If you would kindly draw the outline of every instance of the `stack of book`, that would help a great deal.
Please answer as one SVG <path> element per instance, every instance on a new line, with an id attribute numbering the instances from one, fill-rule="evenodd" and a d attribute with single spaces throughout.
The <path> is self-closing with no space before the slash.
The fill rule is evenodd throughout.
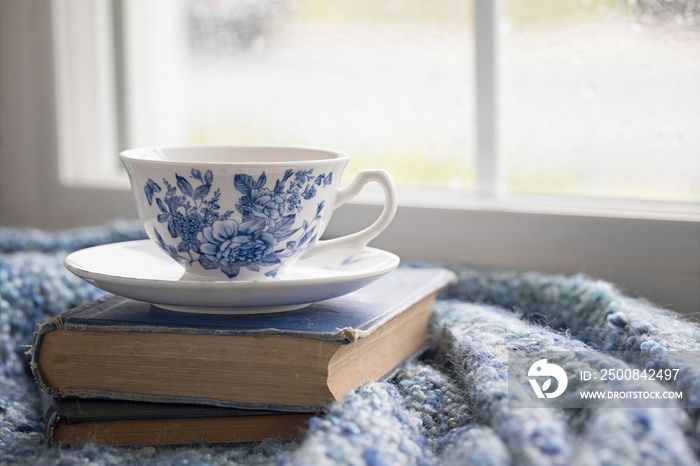
<path id="1" fill-rule="evenodd" d="M 144 445 L 259 441 L 265 438 L 291 439 L 303 433 L 310 417 L 364 382 L 389 378 L 401 363 L 421 353 L 426 347 L 430 310 L 438 292 L 455 277 L 445 269 L 399 268 L 360 290 L 295 311 L 271 314 L 193 314 L 163 310 L 152 305 L 111 294 L 56 316 L 38 327 L 31 351 L 31 367 L 46 399 L 47 437 L 52 444 L 77 445 L 89 442 L 112 445 Z"/>

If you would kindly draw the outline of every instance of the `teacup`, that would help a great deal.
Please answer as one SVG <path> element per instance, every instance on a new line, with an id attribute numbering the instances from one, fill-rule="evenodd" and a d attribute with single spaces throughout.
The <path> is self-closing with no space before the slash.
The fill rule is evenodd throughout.
<path id="1" fill-rule="evenodd" d="M 287 146 L 230 145 L 195 145 L 191 146 L 134 149 L 121 152 L 120 159 L 128 172 L 140 219 L 147 234 L 160 248 L 186 269 L 186 273 L 198 279 L 213 280 L 253 280 L 277 277 L 284 268 L 300 258 L 330 248 L 363 248 L 389 225 L 397 209 L 396 188 L 390 175 L 385 170 L 363 170 L 344 188 L 338 188 L 341 176 L 350 158 L 347 154 L 332 150 Z M 377 182 L 384 191 L 385 203 L 379 218 L 367 228 L 343 237 L 320 241 L 334 210 L 359 193 L 366 183 Z"/>

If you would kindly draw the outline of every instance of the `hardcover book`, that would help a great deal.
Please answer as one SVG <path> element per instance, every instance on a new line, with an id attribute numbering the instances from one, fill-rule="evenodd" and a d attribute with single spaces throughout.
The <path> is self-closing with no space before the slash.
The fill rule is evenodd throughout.
<path id="1" fill-rule="evenodd" d="M 130 401 L 69 398 L 45 398 L 46 437 L 50 445 L 73 446 L 89 443 L 117 446 L 150 445 L 172 445 L 198 443 L 227 443 L 260 441 L 268 438 L 291 440 L 299 437 L 305 432 L 313 413 L 289 413 L 273 411 L 248 410 L 201 405 L 137 402 Z"/>
<path id="2" fill-rule="evenodd" d="M 252 409 L 304 412 L 314 412 L 367 381 L 380 379 L 393 371 L 399 364 L 423 350 L 427 342 L 427 329 L 431 308 L 438 291 L 454 279 L 454 274 L 446 269 L 399 268 L 371 284 L 348 295 L 317 303 L 303 309 L 281 313 L 243 315 L 191 314 L 163 310 L 149 304 L 113 295 L 109 295 L 56 316 L 38 327 L 31 351 L 31 366 L 40 388 L 51 397 L 70 397 L 195 404 Z"/>

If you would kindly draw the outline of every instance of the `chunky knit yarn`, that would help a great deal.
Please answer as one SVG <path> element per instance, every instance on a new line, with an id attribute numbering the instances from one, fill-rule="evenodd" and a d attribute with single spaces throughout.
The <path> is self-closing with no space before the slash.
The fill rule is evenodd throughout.
<path id="1" fill-rule="evenodd" d="M 678 404 L 669 401 L 665 408 L 630 408 L 620 401 L 608 402 L 598 409 L 553 409 L 543 402 L 540 408 L 522 408 L 517 406 L 526 390 L 530 390 L 527 380 L 520 380 L 520 387 L 508 389 L 508 348 L 529 351 L 562 351 L 562 357 L 557 362 L 567 373 L 578 374 L 580 370 L 593 370 L 604 362 L 607 366 L 626 368 L 627 364 L 595 351 L 583 343 L 547 329 L 524 322 L 517 315 L 489 306 L 443 301 L 436 304 L 435 317 L 443 328 L 442 344 L 447 346 L 444 353 L 462 380 L 482 423 L 491 426 L 508 445 L 512 453 L 527 464 L 614 464 L 642 464 L 648 457 L 669 464 L 694 464 L 693 438 L 688 416 Z M 663 389 L 656 383 L 640 381 L 649 391 Z M 605 389 L 614 389 L 615 382 L 605 382 Z M 568 383 L 575 386 L 577 379 L 571 376 Z"/>
<path id="2" fill-rule="evenodd" d="M 695 419 L 694 433 L 700 439 L 700 325 L 671 311 L 638 299 L 633 299 L 622 294 L 610 283 L 594 280 L 582 275 L 570 277 L 545 275 L 537 273 L 492 272 L 484 273 L 465 269 L 458 271 L 459 282 L 446 291 L 446 295 L 460 300 L 502 307 L 522 314 L 524 319 L 561 331 L 604 351 L 619 351 L 622 358 L 640 368 L 683 368 L 684 377 L 667 382 L 669 388 L 685 390 L 689 396 L 681 402 Z M 699 310 L 686 310 L 688 315 Z"/>
<path id="3" fill-rule="evenodd" d="M 266 441 L 248 444 L 118 448 L 89 445 L 77 448 L 58 448 L 45 446 L 38 390 L 27 369 L 26 351 L 37 323 L 104 293 L 67 272 L 61 262 L 69 251 L 101 243 L 142 238 L 144 234 L 135 222 L 117 222 L 107 225 L 54 233 L 0 228 L 0 464 L 204 464 L 359 465 L 520 464 L 553 465 L 698 464 L 698 404 L 700 400 L 700 367 L 675 359 L 672 350 L 694 352 L 700 345 L 700 326 L 656 306 L 624 296 L 611 285 L 582 276 L 567 277 L 530 273 L 488 272 L 460 269 L 458 282 L 444 291 L 433 309 L 431 348 L 422 360 L 405 363 L 392 381 L 366 383 L 329 407 L 326 413 L 313 418 L 304 437 L 295 442 Z M 663 383 L 684 388 L 691 398 L 680 402 L 671 399 L 661 408 L 643 408 L 626 404 L 625 400 L 606 401 L 595 408 L 579 409 L 527 405 L 525 393 L 531 389 L 525 375 L 509 366 L 509 349 L 528 351 L 562 351 L 557 363 L 571 373 L 605 366 L 622 368 L 679 367 L 682 373 L 680 381 Z M 640 388 L 660 389 L 660 381 L 639 381 Z M 604 351 L 635 350 L 617 358 Z M 568 378 L 573 388 L 582 382 Z"/>

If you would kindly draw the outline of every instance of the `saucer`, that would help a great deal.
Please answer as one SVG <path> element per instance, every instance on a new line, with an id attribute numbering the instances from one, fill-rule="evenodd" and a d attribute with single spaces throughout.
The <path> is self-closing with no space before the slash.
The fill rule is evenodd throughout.
<path id="1" fill-rule="evenodd" d="M 182 312 L 232 314 L 244 314 L 282 312 L 301 308 L 313 303 L 341 296 L 362 288 L 395 269 L 399 263 L 399 257 L 389 252 L 374 248 L 352 249 L 340 248 L 323 250 L 308 258 L 303 258 L 290 265 L 274 279 L 224 281 L 194 279 L 185 275 L 185 269 L 170 258 L 150 240 L 141 240 L 95 246 L 72 253 L 63 261 L 68 270 L 104 291 L 129 298 L 150 303 L 160 308 Z"/>

